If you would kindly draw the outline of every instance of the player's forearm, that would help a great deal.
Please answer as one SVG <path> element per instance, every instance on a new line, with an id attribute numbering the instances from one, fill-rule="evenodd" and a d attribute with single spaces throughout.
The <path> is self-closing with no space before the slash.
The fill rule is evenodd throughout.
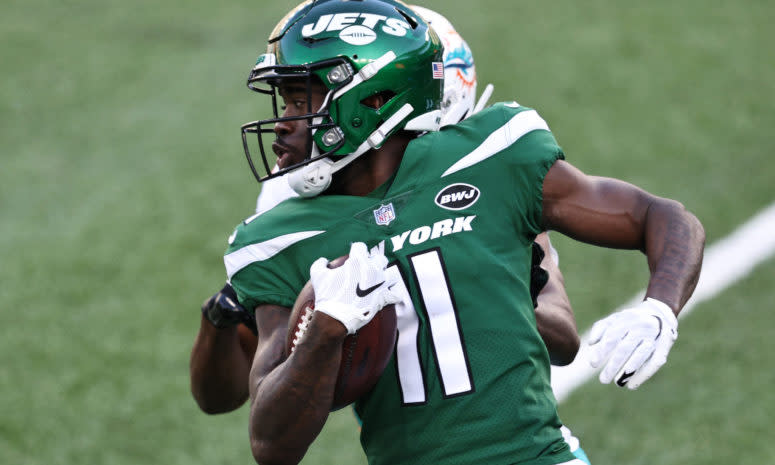
<path id="1" fill-rule="evenodd" d="M 548 272 L 548 279 L 537 298 L 536 316 L 537 328 L 548 350 L 552 365 L 567 365 L 573 361 L 579 349 L 580 341 L 572 308 L 564 286 L 564 278 L 559 268 L 552 257 L 550 244 L 546 232 L 536 236 L 536 241 L 545 252 L 540 266 Z"/>
<path id="2" fill-rule="evenodd" d="M 247 357 L 240 342 L 237 326 L 217 329 L 202 316 L 200 327 L 191 352 L 190 361 L 190 380 L 192 394 L 200 408 L 206 413 L 211 414 L 230 412 L 241 406 L 248 399 L 248 378 L 251 360 Z"/>
<path id="3" fill-rule="evenodd" d="M 704 230 L 698 219 L 677 202 L 665 199 L 658 199 L 652 203 L 648 210 L 645 228 L 645 249 L 651 273 L 646 296 L 657 299 L 667 304 L 677 314 L 692 294 L 698 281 L 702 263 L 705 238 Z"/>
<path id="4" fill-rule="evenodd" d="M 552 365 L 566 365 L 572 362 L 579 350 L 579 336 L 576 330 L 576 320 L 562 281 L 562 276 L 556 266 L 549 269 L 549 279 L 544 287 L 538 295 L 538 305 L 535 310 L 536 316 L 536 325 L 549 353 Z"/>
<path id="5" fill-rule="evenodd" d="M 309 446 L 320 432 L 328 416 L 333 401 L 335 384 L 341 358 L 341 349 L 345 334 L 344 329 L 340 323 L 321 313 L 315 313 L 305 336 L 288 359 L 263 377 L 260 366 L 254 366 L 250 381 L 251 395 L 250 429 L 251 449 L 258 463 L 294 464 L 301 460 Z M 272 344 L 272 348 L 263 350 L 284 351 L 285 341 L 283 337 L 282 340 Z"/>
<path id="6" fill-rule="evenodd" d="M 547 348 L 552 365 L 564 366 L 572 362 L 577 354 L 580 344 L 573 315 L 564 307 L 558 307 L 557 303 L 539 294 L 538 301 L 538 306 L 535 310 L 536 314 L 537 328 Z"/>

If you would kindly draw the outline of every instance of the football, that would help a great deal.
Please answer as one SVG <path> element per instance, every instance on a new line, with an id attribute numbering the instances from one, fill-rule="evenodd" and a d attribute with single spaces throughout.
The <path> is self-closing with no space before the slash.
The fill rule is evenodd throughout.
<path id="1" fill-rule="evenodd" d="M 388 305 L 376 314 L 373 319 L 354 334 L 348 335 L 343 342 L 342 354 L 331 411 L 340 409 L 352 403 L 372 389 L 381 375 L 392 355 L 397 337 L 397 323 L 394 305 Z M 296 345 L 300 341 L 313 314 L 315 298 L 311 282 L 307 282 L 295 301 L 289 321 L 289 329 L 286 344 L 286 355 L 290 356 Z M 343 264 L 348 256 L 343 256 L 329 262 L 329 268 L 335 268 Z"/>

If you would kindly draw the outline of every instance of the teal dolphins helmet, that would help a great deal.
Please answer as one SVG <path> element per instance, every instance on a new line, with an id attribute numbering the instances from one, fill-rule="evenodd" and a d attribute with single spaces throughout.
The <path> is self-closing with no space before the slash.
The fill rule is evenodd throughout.
<path id="1" fill-rule="evenodd" d="M 391 0 L 309 0 L 299 5 L 280 21 L 270 36 L 267 53 L 260 56 L 248 79 L 248 87 L 257 92 L 271 96 L 275 117 L 245 124 L 241 127 L 244 150 L 251 168 L 259 182 L 289 173 L 289 185 L 302 196 L 317 195 L 329 185 L 331 175 L 368 150 L 379 148 L 387 138 L 399 130 L 432 131 L 439 128 L 444 71 L 442 60 L 443 47 L 437 35 L 420 16 L 402 2 Z M 265 148 L 264 135 L 274 140 L 274 124 L 292 120 L 306 120 L 310 138 L 308 154 L 304 161 L 272 171 L 273 161 Z M 313 81 L 321 82 L 328 91 L 321 108 L 311 108 L 310 98 L 306 115 L 288 117 L 278 117 L 278 85 L 287 78 L 306 83 L 308 90 Z M 254 135 L 257 140 L 263 164 L 257 167 L 252 158 L 249 141 Z M 361 102 L 374 95 L 383 95 L 385 103 L 377 109 Z"/>

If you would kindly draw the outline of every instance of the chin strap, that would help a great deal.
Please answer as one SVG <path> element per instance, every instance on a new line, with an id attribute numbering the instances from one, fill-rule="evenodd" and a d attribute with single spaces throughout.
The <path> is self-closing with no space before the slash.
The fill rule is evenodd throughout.
<path id="1" fill-rule="evenodd" d="M 333 174 L 342 169 L 367 151 L 381 147 L 388 134 L 415 110 L 412 105 L 407 103 L 374 131 L 355 151 L 335 161 L 328 158 L 322 158 L 296 169 L 288 174 L 288 184 L 300 197 L 311 197 L 319 195 L 329 187 Z M 318 156 L 319 152 L 317 146 L 313 144 L 312 156 Z"/>

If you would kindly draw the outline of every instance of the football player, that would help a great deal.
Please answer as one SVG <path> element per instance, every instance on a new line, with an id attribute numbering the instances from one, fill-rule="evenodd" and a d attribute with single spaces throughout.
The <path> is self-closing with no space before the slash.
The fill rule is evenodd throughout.
<path id="1" fill-rule="evenodd" d="M 536 242 L 542 248 L 535 250 L 533 279 L 531 283 L 531 291 L 537 298 L 536 313 L 538 330 L 547 346 L 553 364 L 565 365 L 571 362 L 577 352 L 579 343 L 572 309 L 563 285 L 563 278 L 558 266 L 558 256 L 546 232 L 537 235 Z M 420 15 L 437 33 L 444 47 L 443 59 L 444 67 L 444 88 L 441 106 L 441 126 L 458 123 L 485 107 L 493 89 L 489 83 L 477 103 L 476 97 L 477 89 L 477 77 L 473 55 L 470 47 L 444 15 L 424 7 L 412 5 L 412 9 Z M 267 211 L 279 203 L 297 195 L 289 186 L 285 177 L 278 177 L 265 182 L 257 199 L 256 213 Z M 566 426 L 562 426 L 562 432 L 574 455 L 588 463 L 588 459 L 578 440 Z"/>
<path id="2" fill-rule="evenodd" d="M 191 356 L 192 392 L 204 411 L 211 413 L 228 412 L 241 406 L 247 397 L 247 383 L 242 391 L 232 381 L 240 383 L 247 375 L 248 365 L 254 354 L 256 342 L 256 327 L 252 313 L 240 306 L 232 288 L 228 285 L 204 302 L 202 326 Z M 572 310 L 564 289 L 562 275 L 556 265 L 556 251 L 552 248 L 546 233 L 537 235 L 536 241 L 546 250 L 551 250 L 551 255 L 545 256 L 542 249 L 536 249 L 533 279 L 531 292 L 537 299 L 536 313 L 538 328 L 549 350 L 550 357 L 554 364 L 564 365 L 572 361 L 578 349 L 579 342 Z M 476 101 L 477 79 L 473 56 L 469 46 L 446 18 L 426 8 L 412 6 L 437 32 L 444 46 L 444 96 L 442 102 L 442 126 L 459 122 L 484 107 L 493 87 L 488 85 L 478 102 Z M 282 201 L 296 196 L 283 176 L 264 183 L 257 201 L 256 213 L 267 211 Z M 578 441 L 564 425 L 563 433 L 575 456 L 588 460 Z M 218 350 L 223 345 L 230 350 L 222 352 Z M 227 357 L 225 353 L 235 354 L 237 358 Z M 214 332 L 213 327 L 222 329 Z"/>
<path id="3" fill-rule="evenodd" d="M 550 228 L 597 245 L 644 250 L 651 270 L 646 301 L 606 319 L 593 330 L 598 340 L 595 363 L 606 364 L 601 377 L 635 389 L 663 364 L 677 333 L 675 316 L 693 291 L 699 273 L 704 237 L 700 223 L 677 202 L 659 198 L 621 181 L 587 176 L 566 162 L 545 122 L 536 113 L 513 102 L 496 105 L 439 132 L 442 72 L 440 40 L 424 21 L 404 4 L 388 0 L 318 0 L 295 8 L 271 35 L 268 53 L 260 57 L 248 81 L 253 89 L 284 101 L 283 114 L 242 126 L 246 150 L 253 171 L 261 181 L 288 174 L 291 187 L 304 198 L 287 200 L 265 214 L 249 218 L 233 233 L 225 260 L 227 273 L 242 305 L 255 310 L 259 342 L 249 379 L 251 448 L 258 462 L 296 463 L 327 419 L 343 338 L 363 325 L 387 303 L 396 302 L 400 328 L 397 354 L 373 391 L 357 402 L 356 409 L 363 421 L 362 444 L 370 463 L 577 463 L 561 436 L 548 376 L 549 356 L 537 330 L 529 286 L 533 237 Z M 308 278 L 316 290 L 316 311 L 304 337 L 288 360 L 282 357 L 290 305 Z M 272 174 L 262 136 L 270 134 L 280 170 Z M 257 134 L 262 166 L 254 164 L 246 139 Z M 339 269 L 326 268 L 326 260 L 349 252 L 350 257 Z"/>
<path id="4" fill-rule="evenodd" d="M 191 354 L 191 381 L 193 394 L 202 409 L 209 413 L 224 413 L 240 407 L 247 398 L 247 384 L 240 390 L 241 380 L 245 379 L 256 347 L 256 329 L 253 314 L 239 305 L 233 289 L 228 284 L 203 303 L 201 326 Z M 426 8 L 412 6 L 437 32 L 445 48 L 443 58 L 445 75 L 441 125 L 454 124 L 484 107 L 493 87 L 488 85 L 478 102 L 476 100 L 477 80 L 473 57 L 468 45 L 446 18 Z M 536 311 L 539 331 L 544 339 L 554 364 L 565 365 L 572 361 L 578 349 L 579 342 L 572 310 L 562 283 L 562 276 L 554 261 L 537 249 L 539 256 L 534 265 L 535 280 L 531 284 L 531 292 L 538 297 Z M 264 183 L 257 201 L 256 213 L 267 211 L 282 201 L 297 195 L 288 185 L 284 176 Z M 551 250 L 551 257 L 557 257 L 545 232 L 535 238 L 545 250 Z M 564 431 L 576 448 L 578 443 L 568 431 Z M 583 454 L 582 450 L 573 448 L 574 454 Z"/>

